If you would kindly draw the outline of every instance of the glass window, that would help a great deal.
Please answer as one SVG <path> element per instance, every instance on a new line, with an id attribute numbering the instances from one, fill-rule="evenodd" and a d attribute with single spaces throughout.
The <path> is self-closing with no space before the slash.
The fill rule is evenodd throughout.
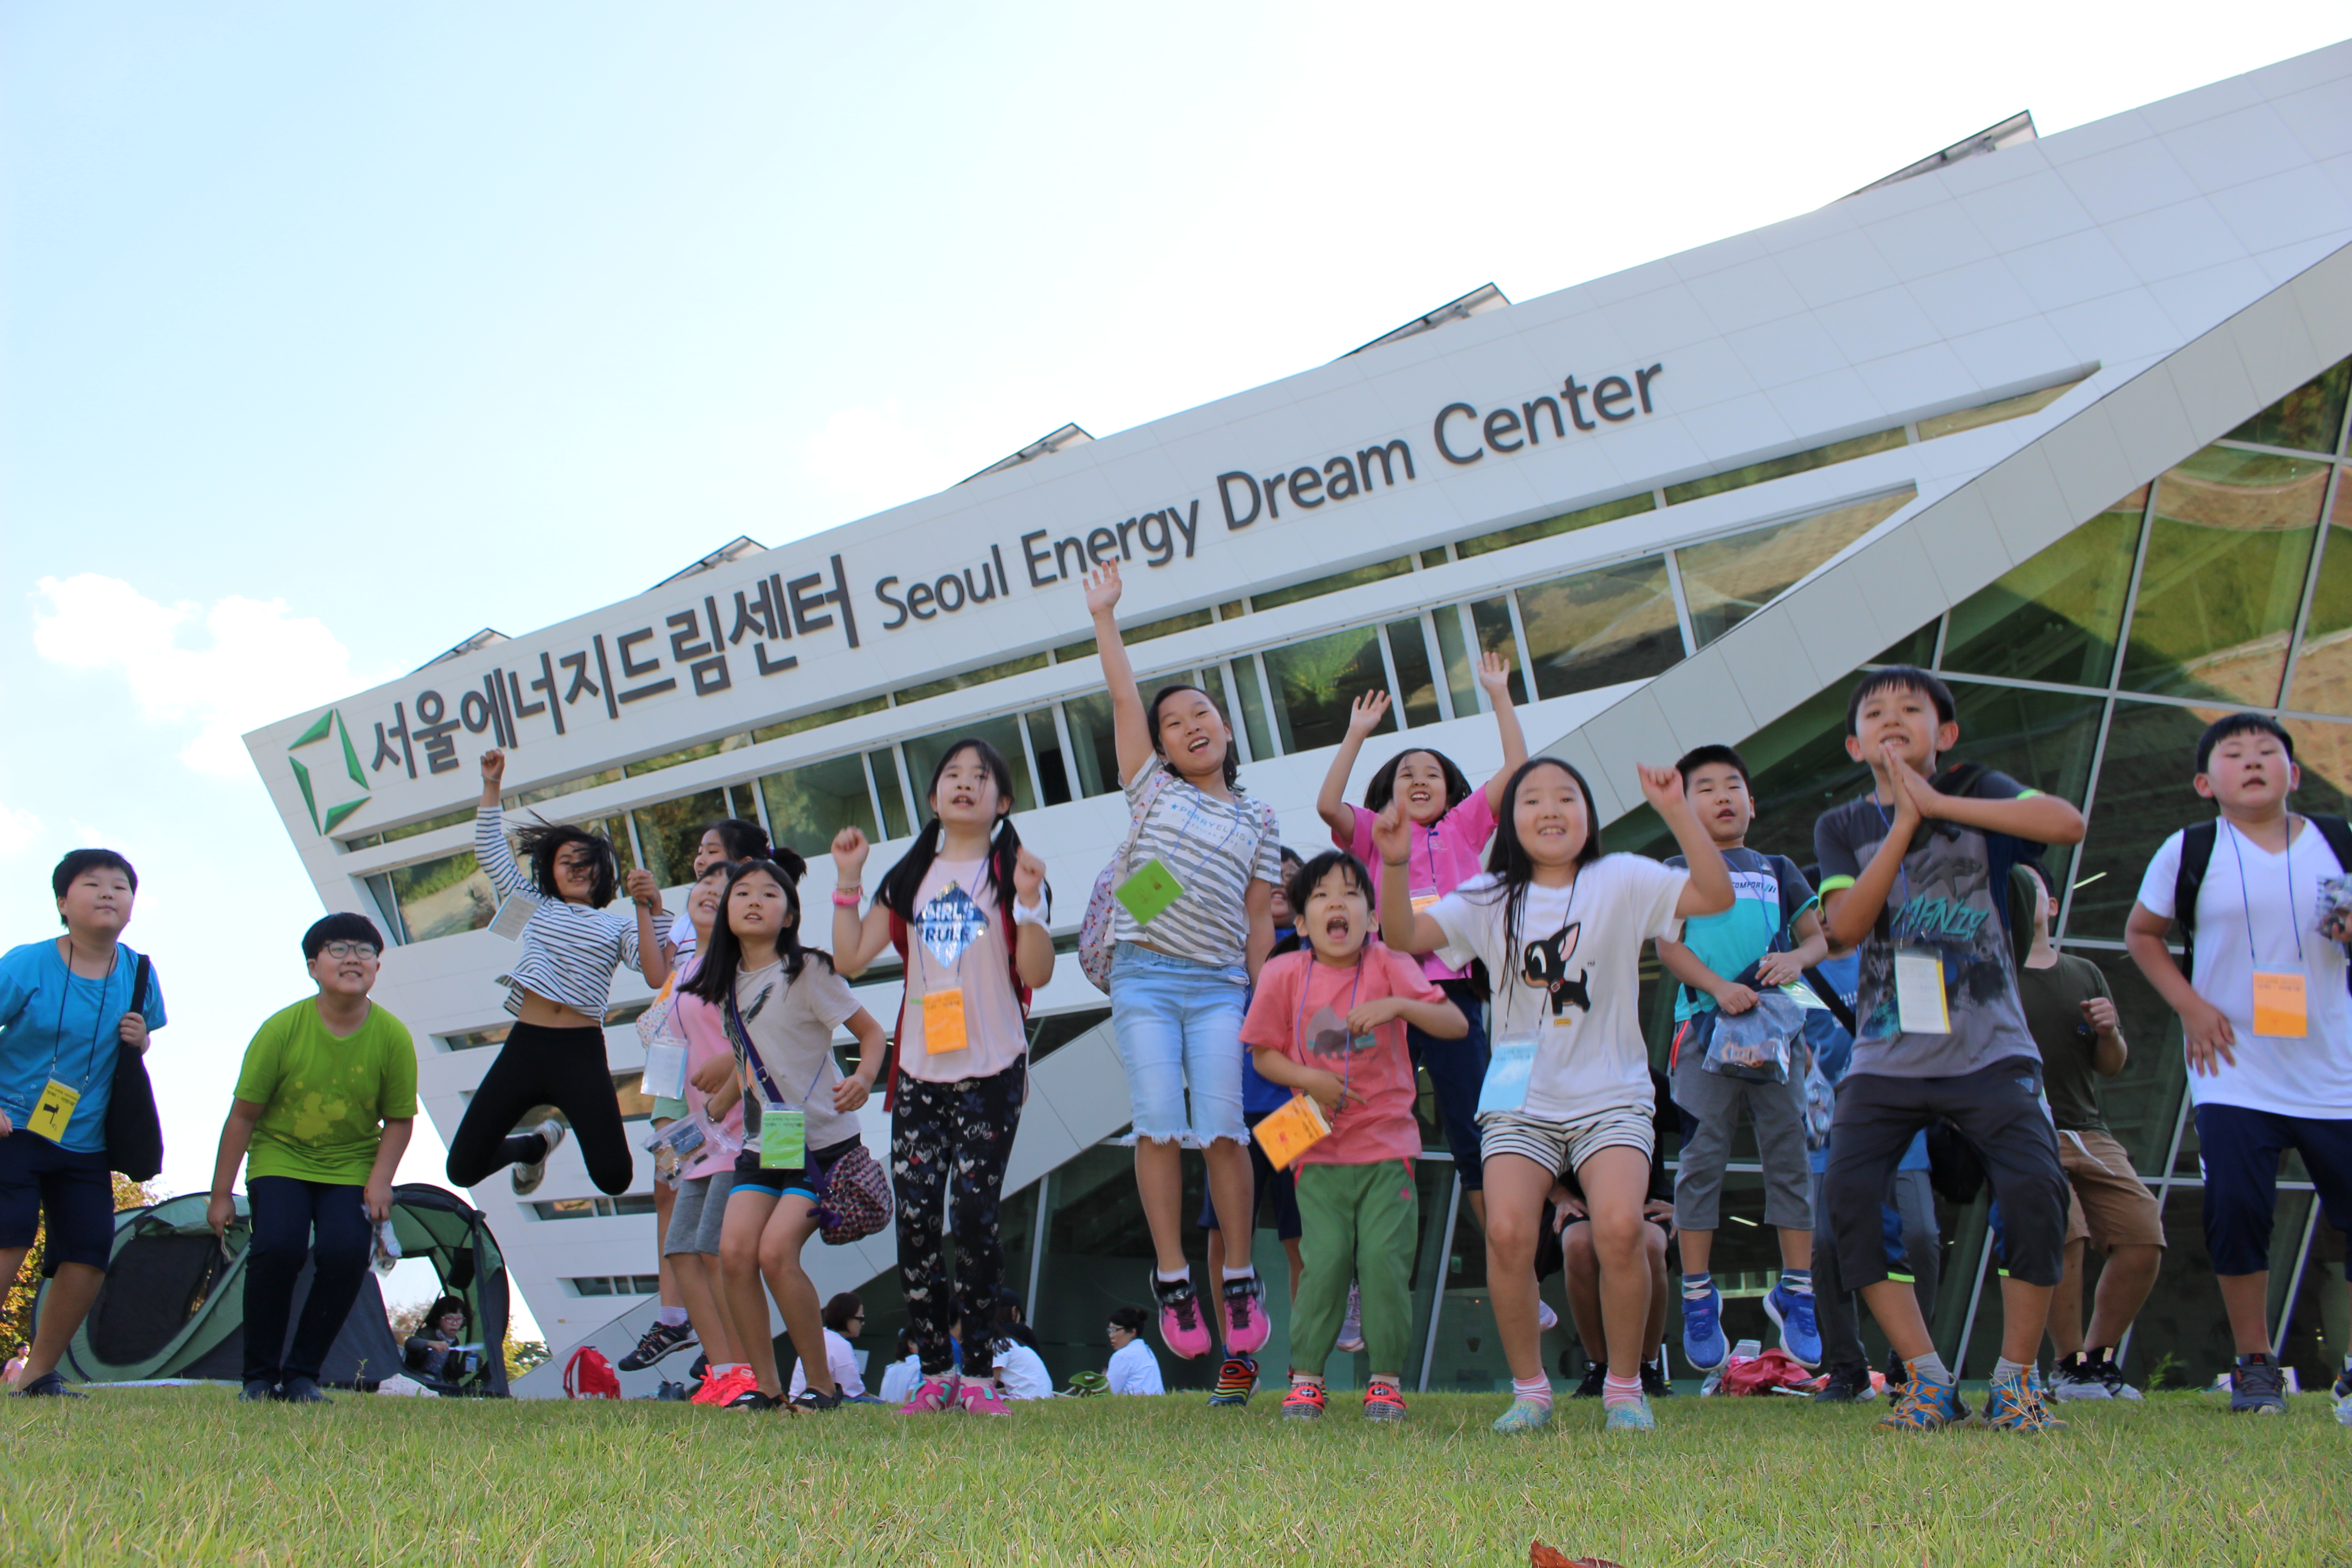
<path id="1" fill-rule="evenodd" d="M 1251 757 L 1267 760 L 1278 754 L 1274 740 L 1273 726 L 1256 659 L 1251 655 L 1241 655 L 1232 662 L 1239 692 L 1242 721 Z"/>
<path id="2" fill-rule="evenodd" d="M 1108 1007 L 1097 1007 L 1034 1017 L 1029 1022 L 1029 1056 L 1032 1062 L 1072 1042 L 1110 1018 Z"/>
<path id="3" fill-rule="evenodd" d="M 1350 706 L 1356 698 L 1389 684 L 1375 629 L 1370 626 L 1341 631 L 1263 653 L 1265 670 L 1275 693 L 1274 710 L 1277 736 L 1286 753 L 1337 744 L 1346 736 Z M 1397 721 L 1392 711 L 1383 717 L 1380 733 L 1393 732 Z"/>
<path id="4" fill-rule="evenodd" d="M 2227 438 L 2333 455 L 2342 428 L 2348 386 L 2352 386 L 2352 360 L 2347 360 L 2301 387 L 2230 433 Z"/>
<path id="5" fill-rule="evenodd" d="M 1960 736 L 1951 760 L 1983 763 L 2011 776 L 2023 785 L 2080 805 L 2085 798 L 2105 698 L 2038 691 L 1959 681 L 1952 684 Z M 2044 853 L 2053 887 L 2064 883 L 2075 854 L 2072 847 L 2052 847 Z"/>
<path id="6" fill-rule="evenodd" d="M 2185 697 L 2206 697 L 2234 706 L 2273 706 L 2279 696 L 2287 638 L 2301 595 L 2329 464 L 2212 446 L 2168 472 L 2159 480 L 2121 684 L 2133 689 Z"/>
<path id="7" fill-rule="evenodd" d="M 589 832 L 604 836 L 612 845 L 623 874 L 636 868 L 637 862 L 632 844 L 628 824 L 624 816 L 615 816 L 610 817 L 583 819 L 577 825 Z M 746 810 L 734 814 L 752 818 L 752 812 Z M 747 795 L 741 797 L 748 807 L 749 802 Z"/>
<path id="8" fill-rule="evenodd" d="M 403 840 L 471 821 L 476 813 L 476 806 L 470 804 L 458 809 L 438 815 L 415 823 L 344 840 L 344 847 L 349 850 L 356 850 Z"/>
<path id="9" fill-rule="evenodd" d="M 1944 618 L 1939 616 L 1896 642 L 1867 662 L 1872 666 L 1907 665 L 1926 669 L 1932 667 L 1937 633 Z"/>
<path id="10" fill-rule="evenodd" d="M 949 676 L 900 689 L 893 694 L 898 704 L 909 703 L 928 698 L 973 687 L 1008 677 L 1046 668 L 1047 660 L 1045 653 L 1039 653 Z"/>
<path id="11" fill-rule="evenodd" d="M 1722 473 L 1664 488 L 1665 500 L 1671 505 L 1849 460 L 1907 444 L 1903 429 L 1897 427 L 1745 466 Z"/>
<path id="12" fill-rule="evenodd" d="M 1511 667 L 1507 689 L 1515 705 L 1523 705 L 1529 700 L 1527 681 L 1512 622 L 1509 602 L 1504 596 L 1474 602 L 1469 606 L 1479 653 L 1493 651 L 1503 655 Z"/>
<path id="13" fill-rule="evenodd" d="M 2120 700 L 2115 706 L 2087 825 L 2087 835 L 2076 862 L 2074 899 L 2063 931 L 2068 937 L 2120 940 L 2147 864 L 2165 837 L 2188 823 L 2212 818 L 2213 805 L 2197 795 L 2191 784 L 2196 741 L 2208 721 L 2221 712 Z"/>
<path id="14" fill-rule="evenodd" d="M 1455 548 L 1460 557 L 1466 558 L 1655 510 L 1656 501 L 1653 493 L 1645 491 L 1547 519 L 1498 531 L 1459 542 Z"/>
<path id="15" fill-rule="evenodd" d="M 1072 784 L 1062 752 L 1061 742 L 1051 708 L 1024 713 L 1023 720 L 1035 762 L 1043 805 L 1065 804 L 1074 798 Z"/>
<path id="16" fill-rule="evenodd" d="M 630 1071 L 612 1075 L 619 1110 L 624 1121 L 643 1120 L 650 1117 L 654 1105 L 654 1098 L 644 1091 L 641 1072 Z"/>
<path id="17" fill-rule="evenodd" d="M 2147 492 L 2144 486 L 1953 608 L 1943 668 L 1956 671 L 2102 688 L 2108 685 Z"/>
<path id="18" fill-rule="evenodd" d="M 1016 718 L 1009 715 L 963 723 L 953 730 L 904 742 L 909 780 L 920 798 L 917 802 L 920 821 L 929 817 L 929 793 L 933 775 L 958 741 L 974 737 L 992 746 L 1006 759 L 1014 778 L 1014 809 L 1019 812 L 1034 811 L 1037 803 Z"/>
<path id="19" fill-rule="evenodd" d="M 1073 762 L 1081 795 L 1088 797 L 1118 792 L 1120 787 L 1109 695 L 1106 690 L 1066 700 L 1063 706 L 1074 752 Z"/>
<path id="20" fill-rule="evenodd" d="M 499 900 L 488 876 L 481 871 L 471 848 L 446 857 L 394 869 L 383 874 L 406 941 L 414 942 L 484 928 L 496 915 Z"/>
<path id="21" fill-rule="evenodd" d="M 793 717 L 754 729 L 751 732 L 754 742 L 764 742 L 800 733 L 852 718 L 883 710 L 889 705 L 886 697 L 877 695 L 867 699 Z"/>
<path id="22" fill-rule="evenodd" d="M 750 732 L 742 732 L 625 764 L 622 773 L 628 777 L 637 777 L 683 763 L 745 747 L 753 742 Z"/>
<path id="23" fill-rule="evenodd" d="M 1676 555 L 1696 647 L 1706 647 L 1916 496 L 1916 489 L 1906 489 L 1678 551 Z"/>
<path id="24" fill-rule="evenodd" d="M 2048 406 L 2081 383 L 2082 377 L 2052 387 L 1917 421 L 1918 438 L 1923 441 L 2026 416 Z"/>
<path id="25" fill-rule="evenodd" d="M 834 837 L 845 827 L 856 826 L 870 841 L 879 837 L 865 769 L 856 754 L 809 764 L 760 779 L 772 839 L 812 860 L 828 852 Z"/>
<path id="26" fill-rule="evenodd" d="M 2352 715 L 2352 484 L 2339 476 L 2329 527 L 2322 531 L 2322 552 L 2286 706 L 2305 710 Z"/>
<path id="27" fill-rule="evenodd" d="M 566 795 L 619 781 L 625 775 L 620 768 L 611 768 L 559 782 L 537 785 L 515 793 L 505 797 L 505 806 L 510 811 L 534 805 Z"/>
<path id="28" fill-rule="evenodd" d="M 453 1052 L 487 1047 L 504 1043 L 512 1026 L 502 1024 L 478 1030 L 436 1037 L 443 1049 Z"/>
<path id="29" fill-rule="evenodd" d="M 1213 624 L 1213 616 L 1209 609 L 1202 608 L 1137 626 L 1119 627 L 1122 644 L 1130 648 L 1141 643 Z M 1095 656 L 1097 650 L 1095 639 L 1089 638 L 1053 649 L 1055 662 L 1058 664 Z M 1225 608 L 1229 616 L 1241 614 L 1241 606 L 1237 604 Z"/>
<path id="30" fill-rule="evenodd" d="M 1442 713 L 1427 640 L 1422 621 L 1416 617 L 1388 624 L 1385 632 L 1401 690 L 1391 694 L 1402 707 L 1407 723 L 1417 726 L 1439 722 Z"/>
<path id="31" fill-rule="evenodd" d="M 883 831 L 887 838 L 895 839 L 911 836 L 913 829 L 908 814 L 908 805 L 897 763 L 895 748 L 886 748 L 867 753 L 866 759 L 881 809 Z"/>
<path id="32" fill-rule="evenodd" d="M 1404 574 L 1413 569 L 1410 557 L 1400 557 L 1295 584 L 1262 592 L 1254 592 L 1250 598 L 1253 610 L 1259 612 Z"/>
<path id="33" fill-rule="evenodd" d="M 658 885 L 665 887 L 681 886 L 692 879 L 694 858 L 704 832 L 715 821 L 732 816 L 758 820 L 750 784 L 711 788 L 639 808 L 632 813 L 641 850 Z"/>
<path id="34" fill-rule="evenodd" d="M 1454 715 L 1459 719 L 1480 712 L 1479 690 L 1475 684 L 1472 660 L 1467 647 L 1459 606 L 1443 604 L 1431 612 Z"/>
<path id="35" fill-rule="evenodd" d="M 1518 598 L 1538 698 L 1552 698 L 1659 674 L 1683 658 L 1683 646 L 1664 557 L 1653 557 L 1518 589 Z M 1478 626 L 1482 643 L 1489 639 L 1484 619 Z"/>

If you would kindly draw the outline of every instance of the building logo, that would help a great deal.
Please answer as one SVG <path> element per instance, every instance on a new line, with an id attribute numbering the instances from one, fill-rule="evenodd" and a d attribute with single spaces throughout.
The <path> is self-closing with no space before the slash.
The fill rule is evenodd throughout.
<path id="1" fill-rule="evenodd" d="M 322 836 L 329 833 L 369 802 L 367 780 L 338 708 L 331 708 L 289 746 L 289 764 L 316 830 Z M 329 807 L 321 819 L 317 798 L 320 786 L 314 785 L 311 770 L 294 753 L 331 737 L 339 742 L 347 774 L 361 792 L 356 797 Z"/>

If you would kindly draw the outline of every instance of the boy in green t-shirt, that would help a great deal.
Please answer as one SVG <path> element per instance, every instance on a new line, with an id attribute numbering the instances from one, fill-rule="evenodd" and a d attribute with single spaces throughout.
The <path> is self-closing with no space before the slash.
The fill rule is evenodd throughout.
<path id="1" fill-rule="evenodd" d="M 389 1218 L 394 1173 L 410 1139 L 415 1111 L 416 1058 L 407 1027 L 369 999 L 383 942 L 376 926 L 362 915 L 327 915 L 307 931 L 301 946 L 318 993 L 267 1018 L 247 1048 L 219 1148 L 207 1218 L 216 1234 L 224 1232 L 236 1213 L 230 1191 L 240 1162 L 245 1162 L 251 1230 L 246 1273 L 244 1399 L 324 1403 L 316 1381 L 324 1360 L 354 1302 L 369 1265 L 373 1227 Z M 316 1258 L 313 1282 L 289 1348 L 286 1338 L 293 1290 L 306 1257 Z"/>

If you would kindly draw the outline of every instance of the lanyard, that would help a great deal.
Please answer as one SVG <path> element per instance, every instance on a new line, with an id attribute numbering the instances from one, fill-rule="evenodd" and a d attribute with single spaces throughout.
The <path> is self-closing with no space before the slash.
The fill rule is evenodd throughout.
<path id="1" fill-rule="evenodd" d="M 2238 829 L 2224 820 L 2224 826 L 2228 830 L 2241 882 L 2242 904 L 2245 910 L 2250 963 L 2258 969 L 2260 962 L 2255 951 L 2252 929 L 2253 921 Z M 2289 922 L 2294 935 L 2299 966 L 2305 962 L 2299 919 L 2295 915 L 2292 870 L 2292 847 L 2294 840 L 2294 816 L 2290 816 L 2287 848 L 2282 855 L 2287 883 L 2287 908 Z"/>
<path id="2" fill-rule="evenodd" d="M 112 975 L 121 966 L 121 949 L 118 943 L 109 972 L 98 980 L 100 990 L 94 1007 L 93 1032 L 79 1088 L 85 1092 L 95 1075 L 95 1056 L 103 1030 L 103 1014 Z M 68 936 L 68 951 L 65 964 L 66 983 L 61 992 L 50 1079 L 56 1080 L 58 1063 L 62 1052 L 66 1007 L 75 978 L 71 966 L 73 950 L 71 938 Z"/>
<path id="3" fill-rule="evenodd" d="M 1560 931 L 1565 932 L 1573 910 L 1574 900 L 1580 887 L 1583 867 L 1578 867 L 1569 885 L 1569 897 L 1560 920 Z M 1533 942 L 1524 943 L 1520 963 L 1513 972 L 1513 977 L 1523 990 L 1533 990 L 1533 983 L 1528 979 L 1528 952 Z M 1539 1004 L 1536 1028 L 1540 1029 L 1547 1022 Z M 1521 923 L 1524 928 L 1526 919 L 1524 903 L 1522 903 Z M 1506 933 L 1509 939 L 1516 940 L 1520 933 Z"/>
<path id="4" fill-rule="evenodd" d="M 1343 1082 L 1339 1109 L 1334 1117 L 1345 1111 L 1347 1092 L 1351 1080 L 1353 1047 L 1347 1016 L 1352 1013 L 1370 950 L 1368 945 L 1360 950 L 1349 988 L 1348 1012 L 1340 1016 L 1342 1040 Z M 1308 971 L 1302 984 L 1295 1035 L 1303 1048 L 1307 1048 L 1305 1030 L 1307 999 L 1311 992 L 1314 967 L 1318 961 L 1312 954 L 1310 950 Z"/>
<path id="5" fill-rule="evenodd" d="M 751 1039 L 747 1025 L 736 1003 L 734 988 L 730 985 L 728 996 L 728 1016 L 733 1037 L 739 1041 L 754 1073 L 772 1103 L 780 1109 L 786 1104 L 770 1074 L 759 1050 Z M 803 1096 L 794 1103 L 805 1109 L 826 1067 L 834 1064 L 831 1042 L 828 1037 L 822 1049 L 818 1067 Z M 740 986 L 742 977 L 739 973 L 735 984 Z M 776 997 L 777 1004 L 781 1008 L 782 998 Z"/>

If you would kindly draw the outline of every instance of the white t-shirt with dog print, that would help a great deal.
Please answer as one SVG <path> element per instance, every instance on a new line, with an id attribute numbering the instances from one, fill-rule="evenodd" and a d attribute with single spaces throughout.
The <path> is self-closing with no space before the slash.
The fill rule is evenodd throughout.
<path id="1" fill-rule="evenodd" d="M 1640 1023 L 1639 963 L 1643 944 L 1657 937 L 1678 938 L 1682 923 L 1674 913 L 1689 873 L 1641 856 L 1612 853 L 1582 867 L 1571 888 L 1528 887 L 1517 935 L 1504 932 L 1507 899 L 1496 876 L 1483 873 L 1438 900 L 1428 911 L 1446 935 L 1438 957 L 1457 969 L 1477 959 L 1486 966 L 1494 999 L 1490 1037 L 1497 1044 L 1533 1037 L 1537 1046 L 1523 1114 L 1548 1120 L 1574 1122 L 1618 1107 L 1652 1107 L 1649 1058 Z"/>

